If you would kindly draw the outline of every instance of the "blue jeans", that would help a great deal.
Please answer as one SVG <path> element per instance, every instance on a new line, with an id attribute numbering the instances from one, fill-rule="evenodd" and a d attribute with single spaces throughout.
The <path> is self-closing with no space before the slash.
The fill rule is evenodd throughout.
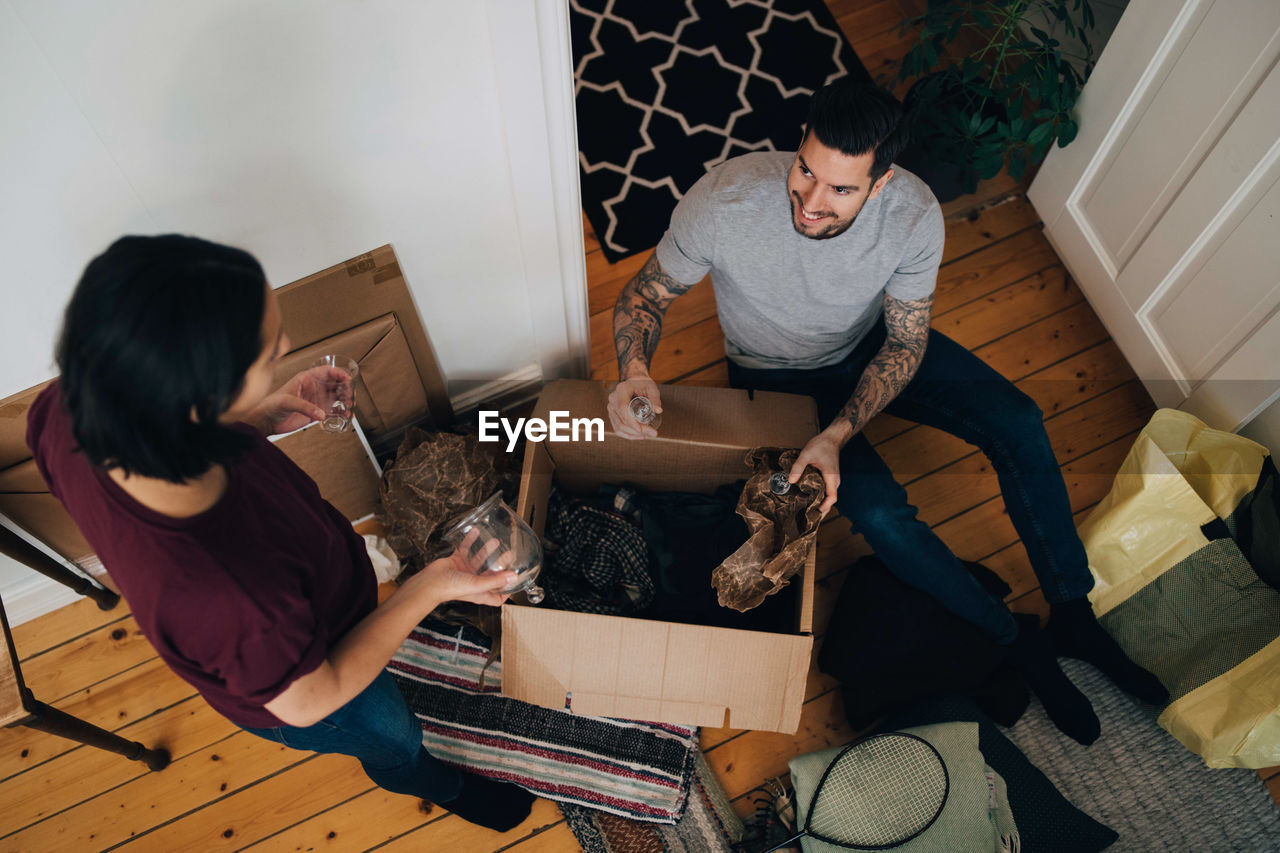
<path id="1" fill-rule="evenodd" d="M 884 410 L 896 417 L 941 429 L 981 449 L 994 466 L 1008 513 L 1022 541 L 1047 601 L 1055 603 L 1084 597 L 1093 585 L 1085 551 L 1076 531 L 1065 485 L 1043 424 L 1043 414 L 1033 400 L 967 350 L 939 332 L 931 331 L 924 359 L 913 379 Z M 987 594 L 927 524 L 920 521 L 903 488 L 861 432 L 841 450 L 837 508 L 898 578 L 932 595 L 954 613 L 979 627 L 999 643 L 1011 643 L 1018 630 L 1006 605 Z M 815 369 L 748 369 L 729 362 L 729 380 L 734 387 L 809 395 L 817 401 L 822 425 L 829 424 L 848 400 L 864 370 L 885 341 L 885 329 L 881 321 L 842 363 Z"/>
<path id="2" fill-rule="evenodd" d="M 422 730 L 391 676 L 384 671 L 363 691 L 345 705 L 318 723 L 307 727 L 282 726 L 262 729 L 246 728 L 248 732 L 295 749 L 324 753 L 339 753 L 356 757 L 371 780 L 383 789 L 424 799 L 434 803 L 446 803 L 458 796 L 463 780 L 458 770 L 442 763 L 428 753 L 422 745 Z"/>

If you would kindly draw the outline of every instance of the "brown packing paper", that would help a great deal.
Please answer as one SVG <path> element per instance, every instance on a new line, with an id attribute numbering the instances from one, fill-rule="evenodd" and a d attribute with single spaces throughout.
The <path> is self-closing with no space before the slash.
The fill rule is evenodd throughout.
<path id="1" fill-rule="evenodd" d="M 418 570 L 428 561 L 449 551 L 441 536 L 452 522 L 466 512 L 478 506 L 498 489 L 499 481 L 490 453 L 482 448 L 475 437 L 410 428 L 397 453 L 396 460 L 385 471 L 381 487 L 381 498 L 386 520 L 388 542 L 411 570 Z"/>
<path id="2" fill-rule="evenodd" d="M 825 485 L 820 473 L 810 466 L 785 495 L 773 495 L 769 485 L 770 476 L 777 471 L 789 472 L 800 450 L 761 446 L 748 452 L 744 461 L 754 472 L 747 481 L 736 510 L 746 521 L 750 532 L 747 542 L 712 572 L 712 580 L 720 605 L 744 612 L 760 605 L 764 599 L 785 587 L 789 579 L 802 570 L 815 543 L 822 516 L 821 505 L 825 497 Z"/>

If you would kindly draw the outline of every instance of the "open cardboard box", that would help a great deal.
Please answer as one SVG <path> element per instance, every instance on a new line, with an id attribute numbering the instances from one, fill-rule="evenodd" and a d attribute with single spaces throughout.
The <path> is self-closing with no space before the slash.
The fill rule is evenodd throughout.
<path id="1" fill-rule="evenodd" d="M 502 608 L 502 691 L 509 696 L 546 707 L 570 709 L 577 713 L 673 723 L 794 733 L 799 725 L 813 643 L 812 619 L 817 549 L 810 553 L 803 574 L 790 580 L 801 585 L 793 633 L 769 633 L 563 611 L 511 601 Z M 683 386 L 662 386 L 663 418 L 658 439 L 629 442 L 606 428 L 603 442 L 528 442 L 517 511 L 541 535 L 552 480 L 571 493 L 586 495 L 605 483 L 631 483 L 644 489 L 706 493 L 751 475 L 743 460 L 749 448 L 765 445 L 801 447 L 818 431 L 816 405 L 810 398 L 784 394 Z M 532 416 L 548 420 L 552 411 L 567 411 L 572 418 L 606 418 L 607 390 L 599 381 L 558 380 L 545 387 Z"/>

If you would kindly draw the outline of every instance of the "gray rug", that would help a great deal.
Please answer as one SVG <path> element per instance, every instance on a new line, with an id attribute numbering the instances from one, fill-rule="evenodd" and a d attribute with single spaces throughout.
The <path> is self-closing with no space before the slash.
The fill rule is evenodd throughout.
<path id="1" fill-rule="evenodd" d="M 1107 851 L 1184 851 L 1236 853 L 1277 853 L 1280 849 L 1280 809 L 1255 771 L 1243 769 L 1211 769 L 1156 724 L 1153 717 L 1090 665 L 1063 658 L 1063 670 L 1090 699 L 1103 727 L 1101 737 L 1086 749 L 1060 733 L 1048 719 L 1037 699 L 1007 735 L 1074 805 L 1116 830 L 1121 838 Z"/>

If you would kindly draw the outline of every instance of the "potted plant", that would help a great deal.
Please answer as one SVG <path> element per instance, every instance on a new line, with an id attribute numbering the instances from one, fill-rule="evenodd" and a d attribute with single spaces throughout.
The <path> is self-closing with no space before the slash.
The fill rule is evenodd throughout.
<path id="1" fill-rule="evenodd" d="M 1031 166 L 1041 161 L 1054 141 L 1064 147 L 1076 137 L 1078 126 L 1071 112 L 1095 59 L 1087 34 L 1095 18 L 1088 0 L 929 0 L 925 13 L 904 22 L 904 27 L 918 27 L 918 39 L 904 57 L 897 79 L 917 78 L 904 100 L 912 141 L 898 162 L 927 181 L 942 202 L 976 190 L 978 181 L 994 177 L 1006 166 L 1014 180 L 1021 180 Z"/>

